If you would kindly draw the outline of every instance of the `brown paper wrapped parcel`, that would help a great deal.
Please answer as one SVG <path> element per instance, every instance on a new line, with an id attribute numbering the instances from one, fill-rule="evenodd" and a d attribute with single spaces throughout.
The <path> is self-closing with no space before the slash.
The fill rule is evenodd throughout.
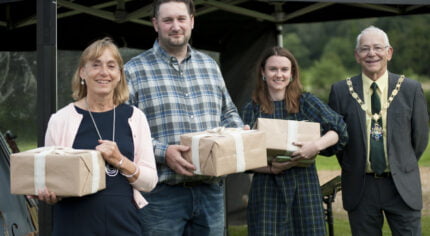
<path id="1" fill-rule="evenodd" d="M 298 150 L 297 146 L 293 145 L 293 142 L 297 142 L 314 141 L 320 139 L 320 124 L 315 122 L 276 119 L 258 118 L 256 125 L 257 130 L 261 131 L 266 133 L 266 138 L 267 154 L 270 159 L 276 156 L 290 156 L 293 152 Z M 308 164 L 313 164 L 307 161 L 309 160 L 303 160 Z"/>
<path id="2" fill-rule="evenodd" d="M 246 170 L 267 166 L 266 145 L 264 133 L 256 130 L 245 130 L 237 128 L 227 128 L 221 127 L 202 132 L 188 133 L 180 136 L 180 144 L 192 147 L 189 152 L 184 153 L 184 157 L 196 166 L 195 174 L 211 176 L 220 176 L 235 173 L 243 172 Z"/>
<path id="3" fill-rule="evenodd" d="M 105 188 L 105 162 L 100 153 L 94 150 L 86 150 L 61 147 L 45 147 L 34 149 L 28 151 L 12 154 L 10 167 L 11 175 L 11 193 L 16 194 L 37 195 L 39 190 L 43 190 L 46 186 L 51 191 L 56 193 L 57 196 L 82 196 L 94 193 Z"/>

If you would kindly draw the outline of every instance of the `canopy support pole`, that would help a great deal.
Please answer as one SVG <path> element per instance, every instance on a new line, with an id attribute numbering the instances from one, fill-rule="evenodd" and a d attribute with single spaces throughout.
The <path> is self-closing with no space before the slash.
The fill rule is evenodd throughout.
<path id="1" fill-rule="evenodd" d="M 38 0 L 37 3 L 37 107 L 36 113 L 38 117 L 37 143 L 39 147 L 44 145 L 44 137 L 50 115 L 57 110 L 57 5 L 56 0 Z M 38 217 L 39 229 L 39 235 L 45 235 L 50 236 L 52 231 L 52 207 L 42 202 L 39 205 Z"/>

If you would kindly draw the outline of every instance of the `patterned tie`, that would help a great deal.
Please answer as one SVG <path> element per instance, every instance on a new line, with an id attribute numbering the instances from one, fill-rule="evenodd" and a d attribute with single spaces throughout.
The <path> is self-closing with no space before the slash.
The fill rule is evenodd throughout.
<path id="1" fill-rule="evenodd" d="M 384 149 L 382 132 L 378 132 L 382 130 L 382 118 L 381 116 L 377 122 L 373 118 L 371 122 L 371 126 L 370 149 L 370 158 L 371 166 L 373 170 L 376 174 L 381 174 L 385 171 L 386 167 Z M 372 114 L 379 113 L 381 109 L 381 104 L 379 96 L 377 92 L 378 86 L 374 81 L 371 86 L 371 88 L 373 91 L 371 98 L 371 106 Z"/>

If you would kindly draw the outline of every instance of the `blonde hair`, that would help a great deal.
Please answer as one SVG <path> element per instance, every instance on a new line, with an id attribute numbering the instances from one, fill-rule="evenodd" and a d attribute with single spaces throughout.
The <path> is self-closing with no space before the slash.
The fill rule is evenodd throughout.
<path id="1" fill-rule="evenodd" d="M 118 64 L 120 71 L 120 80 L 115 89 L 114 88 L 113 101 L 116 106 L 127 101 L 129 97 L 129 92 L 127 83 L 125 79 L 124 66 L 123 60 L 120 53 L 118 47 L 114 43 L 112 39 L 108 37 L 104 38 L 94 42 L 85 49 L 81 55 L 78 66 L 76 70 L 72 79 L 72 96 L 75 101 L 79 100 L 87 96 L 87 89 L 86 82 L 83 86 L 81 83 L 80 71 L 85 65 L 89 61 L 95 60 L 103 54 L 105 50 L 110 50 L 115 60 Z"/>
<path id="2" fill-rule="evenodd" d="M 257 83 L 255 90 L 254 90 L 252 98 L 255 103 L 260 104 L 262 112 L 270 114 L 273 114 L 274 110 L 273 104 L 271 100 L 266 82 L 262 79 L 261 75 L 261 71 L 264 70 L 267 60 L 272 56 L 279 56 L 288 58 L 291 62 L 292 80 L 287 87 L 285 91 L 285 102 L 286 106 L 285 109 L 290 113 L 299 113 L 300 97 L 303 91 L 302 85 L 300 81 L 299 65 L 297 61 L 291 52 L 279 46 L 276 46 L 271 48 L 266 49 L 261 56 L 256 67 L 255 75 Z"/>

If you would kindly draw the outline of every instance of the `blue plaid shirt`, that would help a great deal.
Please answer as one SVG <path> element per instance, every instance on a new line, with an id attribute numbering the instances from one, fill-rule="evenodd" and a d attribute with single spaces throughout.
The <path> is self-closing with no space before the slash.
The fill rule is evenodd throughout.
<path id="1" fill-rule="evenodd" d="M 159 182 L 171 184 L 201 180 L 211 182 L 213 178 L 205 176 L 197 176 L 189 177 L 177 174 L 168 167 L 165 162 L 165 155 L 168 145 L 179 144 L 179 136 L 185 133 L 202 131 L 220 126 L 231 127 L 243 127 L 242 122 L 236 107 L 232 101 L 226 87 L 218 65 L 212 58 L 188 46 L 188 54 L 180 64 L 176 58 L 169 55 L 159 45 L 157 40 L 152 48 L 133 58 L 124 66 L 130 90 L 130 104 L 137 106 L 145 113 L 150 127 L 159 177 Z"/>

